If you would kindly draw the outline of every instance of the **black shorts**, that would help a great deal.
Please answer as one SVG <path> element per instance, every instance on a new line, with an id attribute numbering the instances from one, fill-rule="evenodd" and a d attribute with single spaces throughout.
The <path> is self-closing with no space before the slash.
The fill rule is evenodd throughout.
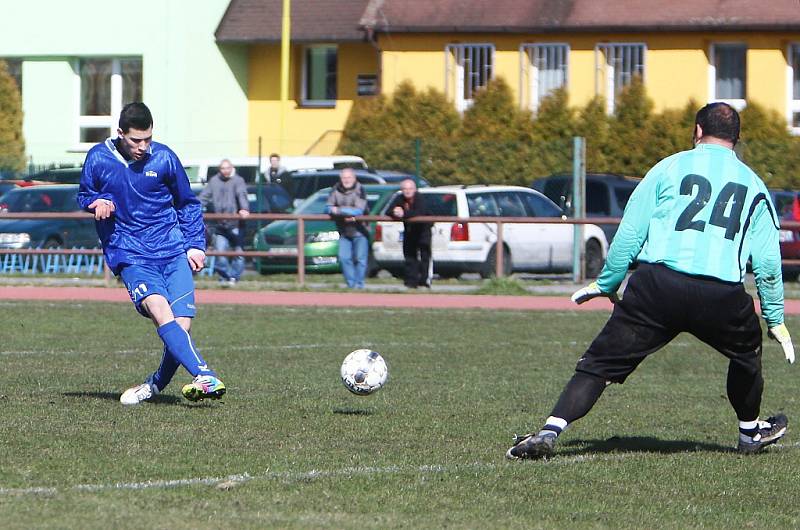
<path id="1" fill-rule="evenodd" d="M 616 304 L 609 320 L 577 364 L 576 371 L 593 374 L 615 383 L 622 383 L 649 354 L 661 348 L 682 332 L 688 332 L 726 356 L 749 374 L 761 373 L 762 332 L 752 298 L 745 290 L 743 284 L 726 282 L 684 274 L 662 265 L 642 263 L 630 277 L 621 302 Z"/>

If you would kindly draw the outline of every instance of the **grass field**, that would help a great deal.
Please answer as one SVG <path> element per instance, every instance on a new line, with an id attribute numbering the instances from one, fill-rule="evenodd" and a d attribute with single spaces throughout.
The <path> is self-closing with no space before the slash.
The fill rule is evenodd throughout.
<path id="1" fill-rule="evenodd" d="M 503 457 L 514 433 L 535 429 L 549 412 L 577 358 L 603 324 L 606 313 L 538 313 L 443 310 L 355 310 L 203 306 L 193 331 L 198 345 L 229 387 L 225 402 L 190 404 L 181 399 L 178 388 L 189 379 L 183 372 L 156 402 L 125 409 L 118 402 L 119 392 L 143 379 L 157 365 L 160 347 L 150 324 L 125 304 L 65 304 L 5 302 L 0 348 L 3 382 L 0 392 L 0 517 L 5 528 L 647 528 L 800 527 L 795 471 L 800 464 L 800 438 L 793 429 L 798 417 L 797 368 L 787 368 L 778 347 L 768 342 L 764 352 L 766 387 L 763 412 L 786 411 L 791 429 L 783 444 L 762 455 L 743 457 L 733 452 L 737 424 L 725 397 L 725 359 L 686 335 L 644 363 L 625 385 L 610 387 L 592 413 L 561 436 L 558 455 L 549 461 L 508 462 Z M 368 398 L 350 395 L 338 379 L 339 363 L 350 350 L 367 346 L 385 354 L 392 378 L 386 388 Z M 798 333 L 800 322 L 791 318 L 787 325 Z"/>

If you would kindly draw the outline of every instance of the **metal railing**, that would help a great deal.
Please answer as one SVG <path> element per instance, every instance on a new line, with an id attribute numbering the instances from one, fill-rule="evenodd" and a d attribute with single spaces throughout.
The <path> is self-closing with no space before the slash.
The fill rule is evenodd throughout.
<path id="1" fill-rule="evenodd" d="M 566 225 L 607 224 L 619 224 L 620 218 L 598 217 L 582 219 L 498 217 L 419 216 L 406 222 L 438 222 L 495 224 L 496 228 L 495 254 L 496 258 L 495 271 L 497 277 L 502 277 L 504 269 L 504 224 L 562 224 Z M 282 220 L 293 220 L 297 222 L 296 244 L 297 248 L 297 283 L 301 285 L 305 284 L 305 221 L 332 220 L 331 216 L 324 214 L 281 214 L 251 214 L 246 218 L 247 222 Z M 100 248 L 76 249 L 48 248 L 2 248 L 0 255 L 10 254 L 27 255 L 48 255 L 52 254 L 65 255 L 79 254 L 86 255 L 99 255 L 103 253 Z M 92 214 L 82 212 L 66 213 L 5 213 L 0 213 L 0 220 L 7 219 L 93 219 Z M 269 251 L 246 250 L 240 251 L 219 251 L 211 249 L 207 252 L 207 256 L 224 256 L 229 257 L 242 256 L 246 258 L 277 257 L 285 257 L 285 254 Z M 233 214 L 204 214 L 204 221 L 227 220 L 243 220 L 240 216 Z M 386 216 L 369 215 L 356 217 L 358 221 L 377 222 L 401 222 Z M 800 222 L 786 221 L 781 224 L 782 229 L 795 230 L 800 229 Z M 800 259 L 788 259 L 781 261 L 785 265 L 800 265 Z M 110 284 L 111 274 L 106 266 L 104 274 L 106 282 Z"/>

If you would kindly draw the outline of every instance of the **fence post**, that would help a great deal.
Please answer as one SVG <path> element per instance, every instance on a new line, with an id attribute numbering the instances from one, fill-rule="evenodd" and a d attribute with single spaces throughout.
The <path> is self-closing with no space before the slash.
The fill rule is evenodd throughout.
<path id="1" fill-rule="evenodd" d="M 503 223 L 498 221 L 496 224 L 497 226 L 497 237 L 495 250 L 496 252 L 496 261 L 495 268 L 496 278 L 503 278 L 504 261 L 503 242 Z"/>
<path id="2" fill-rule="evenodd" d="M 304 245 L 305 236 L 304 235 L 305 228 L 304 226 L 304 218 L 299 218 L 297 221 L 297 281 L 300 286 L 304 286 L 305 278 L 305 268 Z"/>
<path id="3" fill-rule="evenodd" d="M 573 137 L 573 179 L 572 202 L 572 215 L 574 219 L 581 219 L 585 218 L 585 182 L 586 178 L 585 157 L 585 139 L 582 137 Z M 583 282 L 585 276 L 584 247 L 583 242 L 584 226 L 581 224 L 573 224 L 573 282 Z"/>

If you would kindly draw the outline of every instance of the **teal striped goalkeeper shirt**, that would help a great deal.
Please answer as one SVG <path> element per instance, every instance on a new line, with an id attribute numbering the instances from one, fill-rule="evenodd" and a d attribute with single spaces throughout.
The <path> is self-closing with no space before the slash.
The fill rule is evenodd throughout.
<path id="1" fill-rule="evenodd" d="M 752 267 L 764 318 L 770 327 L 783 323 L 784 299 L 778 229 L 779 223 L 766 186 L 754 172 L 738 159 L 731 149 L 716 144 L 699 144 L 694 149 L 678 153 L 664 159 L 654 166 L 635 189 L 625 209 L 622 220 L 609 251 L 605 266 L 596 283 L 603 292 L 615 292 L 624 279 L 630 263 L 638 257 L 640 262 L 659 263 L 680 272 L 716 278 L 728 282 L 743 282 L 748 259 L 752 257 Z"/>

